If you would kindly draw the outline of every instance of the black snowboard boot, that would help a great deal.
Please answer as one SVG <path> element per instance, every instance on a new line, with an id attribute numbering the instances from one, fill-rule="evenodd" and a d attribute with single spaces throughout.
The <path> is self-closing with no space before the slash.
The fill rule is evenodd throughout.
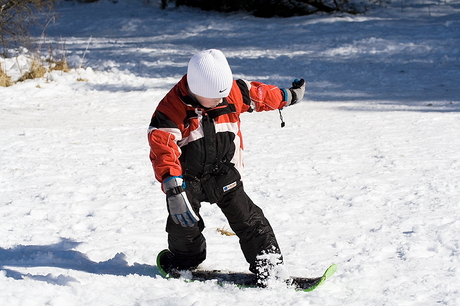
<path id="1" fill-rule="evenodd" d="M 157 255 L 156 263 L 157 261 L 157 266 L 161 275 L 166 278 L 179 278 L 180 276 L 179 270 L 178 268 L 174 263 L 174 255 L 170 250 L 166 249 L 162 251 Z"/>

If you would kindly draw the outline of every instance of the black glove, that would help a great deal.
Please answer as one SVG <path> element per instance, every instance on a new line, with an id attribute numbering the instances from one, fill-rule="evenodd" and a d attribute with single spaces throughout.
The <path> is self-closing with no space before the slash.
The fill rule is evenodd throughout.
<path id="1" fill-rule="evenodd" d="M 306 83 L 304 79 L 295 79 L 292 84 L 292 87 L 288 89 L 282 88 L 282 90 L 284 94 L 284 101 L 288 101 L 287 106 L 293 105 L 299 102 L 303 99 L 305 92 L 306 87 Z"/>

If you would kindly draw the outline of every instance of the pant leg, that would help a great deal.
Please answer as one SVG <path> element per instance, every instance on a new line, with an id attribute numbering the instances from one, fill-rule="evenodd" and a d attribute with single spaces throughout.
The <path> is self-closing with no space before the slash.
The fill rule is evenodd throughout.
<path id="1" fill-rule="evenodd" d="M 199 213 L 199 210 L 201 205 L 199 201 L 188 195 L 189 200 L 195 212 L 200 219 L 193 227 L 183 227 L 179 224 L 174 223 L 170 215 L 168 217 L 166 227 L 166 231 L 168 234 L 168 241 L 169 249 L 174 255 L 174 260 L 173 264 L 180 270 L 184 270 L 194 268 L 204 261 L 206 257 L 206 242 L 205 237 L 201 234 L 205 226 L 203 221 Z"/>
<path id="2" fill-rule="evenodd" d="M 217 204 L 221 209 L 227 218 L 230 226 L 240 240 L 240 245 L 247 262 L 250 264 L 250 270 L 255 272 L 260 263 L 257 257 L 265 254 L 278 254 L 281 262 L 281 252 L 279 247 L 273 230 L 269 222 L 264 215 L 262 210 L 256 205 L 253 202 L 245 192 L 243 186 L 241 185 L 223 197 L 225 198 Z"/>

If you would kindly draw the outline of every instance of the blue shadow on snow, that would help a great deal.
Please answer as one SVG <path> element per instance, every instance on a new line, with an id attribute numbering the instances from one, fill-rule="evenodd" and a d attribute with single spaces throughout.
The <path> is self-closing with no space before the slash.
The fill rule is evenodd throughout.
<path id="1" fill-rule="evenodd" d="M 123 253 L 118 253 L 111 259 L 101 262 L 97 262 L 91 261 L 84 253 L 72 250 L 81 243 L 68 239 L 62 239 L 59 243 L 51 245 L 31 245 L 27 246 L 21 245 L 6 249 L 0 247 L 0 271 L 6 271 L 6 277 L 10 277 L 18 280 L 26 278 L 58 285 L 66 285 L 70 282 L 77 281 L 72 277 L 63 275 L 55 276 L 50 274 L 46 275 L 38 275 L 24 274 L 18 271 L 13 270 L 12 267 L 51 267 L 75 270 L 97 274 L 105 274 L 123 276 L 134 274 L 153 277 L 159 274 L 158 267 L 149 265 L 135 263 L 129 266 Z"/>

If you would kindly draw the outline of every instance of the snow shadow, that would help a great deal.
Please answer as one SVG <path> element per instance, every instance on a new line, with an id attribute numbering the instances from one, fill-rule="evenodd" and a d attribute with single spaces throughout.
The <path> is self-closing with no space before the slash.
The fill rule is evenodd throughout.
<path id="1" fill-rule="evenodd" d="M 73 277 L 62 275 L 57 276 L 49 274 L 47 275 L 37 275 L 25 274 L 15 270 L 11 267 L 22 267 L 26 268 L 35 267 L 50 267 L 75 270 L 96 274 L 107 274 L 121 276 L 126 276 L 132 274 L 151 277 L 159 275 L 158 268 L 150 265 L 134 263 L 133 265 L 129 265 L 124 254 L 120 253 L 116 254 L 113 258 L 102 262 L 96 262 L 92 261 L 84 254 L 73 249 L 81 243 L 72 240 L 63 238 L 60 242 L 52 245 L 19 245 L 12 248 L 5 249 L 0 247 L 0 271 L 5 271 L 5 276 L 19 280 L 26 278 L 58 285 L 69 285 L 67 283 L 77 281 Z"/>
<path id="2" fill-rule="evenodd" d="M 314 101 L 327 102 L 363 102 L 374 101 L 385 105 L 424 106 L 438 102 L 446 104 L 444 110 L 458 111 L 458 107 L 449 103 L 459 104 L 460 89 L 458 85 L 459 57 L 459 13 L 446 5 L 421 5 L 410 8 L 418 12 L 417 19 L 409 13 L 409 4 L 405 4 L 396 11 L 407 10 L 399 13 L 388 11 L 377 17 L 371 13 L 361 16 L 333 15 L 262 19 L 239 14 L 227 14 L 209 13 L 192 9 L 174 9 L 160 10 L 157 4 L 142 6 L 134 4 L 105 4 L 101 1 L 90 5 L 98 15 L 97 19 L 83 6 L 67 4 L 60 7 L 62 17 L 47 28 L 47 42 L 58 45 L 65 41 L 69 62 L 112 74 L 124 73 L 147 80 L 179 79 L 185 73 L 188 61 L 194 53 L 207 48 L 219 48 L 226 54 L 235 76 L 285 87 L 290 85 L 293 79 L 302 77 L 307 80 L 307 98 Z M 92 86 L 93 90 L 121 91 L 146 90 L 148 85 L 128 85 L 122 82 L 113 85 L 101 84 Z M 157 82 L 163 90 L 169 90 L 170 83 Z M 425 108 L 424 111 L 432 111 L 436 108 Z"/>

